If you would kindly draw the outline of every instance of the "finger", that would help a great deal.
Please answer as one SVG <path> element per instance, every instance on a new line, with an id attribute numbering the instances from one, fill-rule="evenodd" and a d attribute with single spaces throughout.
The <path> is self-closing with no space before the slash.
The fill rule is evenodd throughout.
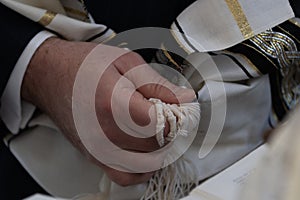
<path id="1" fill-rule="evenodd" d="M 112 108 L 113 113 L 118 113 L 117 116 L 122 119 L 120 121 L 124 122 L 124 128 L 128 127 L 131 130 L 135 130 L 139 135 L 132 135 L 138 137 L 139 137 L 142 132 L 146 138 L 154 135 L 158 131 L 156 130 L 157 120 L 157 112 L 153 103 L 146 99 L 144 97 L 139 91 L 136 91 L 135 87 L 132 82 L 125 77 L 122 77 L 114 87 L 114 90 L 112 98 Z M 169 129 L 169 125 L 167 122 L 165 125 L 165 137 L 168 133 Z M 119 93 L 121 95 L 121 99 L 120 97 Z"/>
<path id="2" fill-rule="evenodd" d="M 107 167 L 104 169 L 107 175 L 111 180 L 119 185 L 123 186 L 127 186 L 134 185 L 147 182 L 153 176 L 155 172 L 139 173 L 131 173 L 119 171 L 108 167 Z"/>
<path id="3" fill-rule="evenodd" d="M 112 112 L 115 113 L 115 121 L 119 121 L 118 127 L 121 128 L 124 132 L 129 134 L 134 137 L 144 137 L 148 138 L 152 136 L 156 137 L 156 133 L 158 133 L 157 127 L 157 123 L 158 119 L 157 112 L 153 103 L 145 99 L 143 95 L 136 91 L 134 85 L 130 81 L 123 77 L 123 81 L 118 82 L 118 83 L 114 88 L 115 92 L 113 93 L 112 100 Z M 164 132 L 166 137 L 169 131 L 169 125 L 166 121 Z M 121 98 L 118 94 L 122 94 Z M 150 143 L 144 145 L 148 146 Z M 157 144 L 157 141 L 154 142 Z"/>
<path id="4" fill-rule="evenodd" d="M 155 171 L 151 172 L 141 173 L 132 173 L 120 171 L 107 166 L 100 162 L 92 156 L 88 155 L 87 157 L 93 162 L 104 170 L 107 175 L 111 180 L 119 185 L 123 186 L 127 186 L 134 185 L 147 182 L 150 178 L 154 175 Z"/>
<path id="5" fill-rule="evenodd" d="M 165 102 L 170 103 L 185 103 L 193 101 L 196 97 L 195 92 L 191 89 L 186 89 L 175 85 L 170 82 L 159 74 L 154 70 L 147 64 L 145 62 L 142 57 L 135 53 L 131 52 L 124 55 L 114 62 L 114 64 L 121 74 L 122 74 L 135 84 L 135 85 L 138 90 L 144 97 L 149 98 L 156 98 L 160 99 Z"/>
<path id="6" fill-rule="evenodd" d="M 159 147 L 155 137 L 150 137 L 155 134 L 155 127 L 150 127 L 145 131 L 136 130 L 135 126 L 130 126 L 130 123 L 126 122 L 127 118 L 132 118 L 136 125 L 143 126 L 149 124 L 151 118 L 148 113 L 152 113 L 152 118 L 155 119 L 155 111 L 149 112 L 153 104 L 146 100 L 142 95 L 135 91 L 133 84 L 128 80 L 120 75 L 118 71 L 113 67 L 109 67 L 104 73 L 100 80 L 97 90 L 102 92 L 96 92 L 96 110 L 100 111 L 97 112 L 98 120 L 102 129 L 106 135 L 113 143 L 121 148 L 136 151 L 147 152 L 157 150 Z M 117 122 L 118 120 L 126 126 L 128 126 L 125 132 Z M 141 138 L 143 132 L 148 134 L 150 138 Z M 127 108 L 129 111 L 129 116 L 124 115 Z M 133 137 L 133 132 L 139 134 L 139 137 Z M 129 104 L 126 103 L 125 99 L 129 99 Z M 117 83 L 119 83 L 117 87 Z"/>
<path id="7" fill-rule="evenodd" d="M 130 122 L 126 121 L 126 125 L 128 125 L 131 129 L 135 129 L 138 133 L 144 133 L 143 135 L 147 137 L 154 136 L 157 132 L 156 127 L 158 119 L 157 112 L 156 108 L 155 108 L 154 104 L 147 99 L 139 92 L 134 90 L 134 88 L 129 88 L 124 91 L 122 96 L 123 98 L 119 100 L 116 104 L 124 108 L 125 107 L 129 107 L 130 116 L 121 116 L 126 119 L 129 117 L 131 117 L 134 122 L 135 122 L 137 126 L 130 126 L 131 124 Z M 168 122 L 165 123 L 164 136 L 166 136 L 169 132 L 169 126 Z M 128 105 L 128 104 L 124 102 L 124 99 L 130 99 L 129 102 L 129 106 Z M 126 112 L 120 112 L 124 114 Z M 140 126 L 141 126 L 141 128 L 137 127 Z"/>

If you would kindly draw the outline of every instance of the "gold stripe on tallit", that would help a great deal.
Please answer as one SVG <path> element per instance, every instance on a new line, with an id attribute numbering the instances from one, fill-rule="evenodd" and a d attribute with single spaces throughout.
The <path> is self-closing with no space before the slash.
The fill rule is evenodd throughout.
<path id="1" fill-rule="evenodd" d="M 161 48 L 164 54 L 172 64 L 173 64 L 180 70 L 182 70 L 182 66 L 181 68 L 180 66 L 172 57 L 168 52 L 163 43 L 161 46 Z"/>
<path id="2" fill-rule="evenodd" d="M 290 21 L 290 22 L 299 27 L 300 27 L 300 25 L 299 21 L 298 21 L 294 18 L 288 20 Z"/>
<path id="3" fill-rule="evenodd" d="M 101 44 L 103 44 L 110 41 L 112 39 L 116 36 L 116 34 L 114 31 L 110 36 L 103 41 L 101 41 Z"/>
<path id="4" fill-rule="evenodd" d="M 186 47 L 180 40 L 176 34 L 174 30 L 171 29 L 170 32 L 177 43 L 181 49 L 183 49 L 188 55 L 192 53 L 194 53 L 186 48 Z M 178 32 L 180 31 L 175 31 Z"/>
<path id="5" fill-rule="evenodd" d="M 263 73 L 258 69 L 254 63 L 252 63 L 252 61 L 244 55 L 240 53 L 233 53 L 227 50 L 225 50 L 223 51 L 227 53 L 225 54 L 228 54 L 232 56 L 238 55 L 239 56 L 246 62 L 247 62 L 247 63 L 250 67 L 254 71 L 259 75 L 263 75 Z M 248 69 L 247 66 L 245 66 L 247 70 Z M 250 71 L 249 73 L 251 74 Z"/>
<path id="6" fill-rule="evenodd" d="M 225 1 L 237 23 L 238 26 L 242 34 L 245 39 L 248 39 L 254 36 L 254 33 L 241 6 L 238 0 L 225 0 Z"/>
<path id="7" fill-rule="evenodd" d="M 56 15 L 57 14 L 51 11 L 46 11 L 44 15 L 43 14 L 42 18 L 37 22 L 44 26 L 46 26 L 50 24 Z"/>

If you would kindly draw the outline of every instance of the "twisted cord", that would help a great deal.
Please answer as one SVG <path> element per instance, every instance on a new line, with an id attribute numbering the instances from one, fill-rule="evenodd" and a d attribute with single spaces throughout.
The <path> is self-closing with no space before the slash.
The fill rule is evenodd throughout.
<path id="1" fill-rule="evenodd" d="M 250 39 L 251 42 L 267 55 L 277 60 L 279 68 L 280 73 L 283 78 L 282 80 L 281 89 L 282 96 L 288 108 L 291 109 L 299 102 L 300 90 L 300 53 L 297 48 L 297 46 L 293 39 L 288 36 L 284 34 L 279 32 L 275 32 L 271 29 L 257 35 Z"/>

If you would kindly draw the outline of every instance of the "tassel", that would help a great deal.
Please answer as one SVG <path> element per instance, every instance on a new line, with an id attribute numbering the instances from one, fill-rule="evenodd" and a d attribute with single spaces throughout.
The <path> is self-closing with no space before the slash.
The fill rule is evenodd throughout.
<path id="1" fill-rule="evenodd" d="M 147 188 L 144 195 L 140 200 L 177 200 L 184 197 L 188 195 L 191 190 L 197 185 L 197 176 L 196 169 L 191 161 L 183 157 L 180 158 L 180 159 L 166 167 L 156 172 L 156 174 L 149 180 Z"/>

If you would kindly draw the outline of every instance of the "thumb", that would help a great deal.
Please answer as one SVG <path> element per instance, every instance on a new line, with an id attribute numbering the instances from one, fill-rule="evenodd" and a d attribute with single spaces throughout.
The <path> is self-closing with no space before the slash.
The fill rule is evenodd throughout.
<path id="1" fill-rule="evenodd" d="M 118 68 L 119 72 L 134 84 L 138 91 L 140 93 L 146 98 L 156 98 L 161 100 L 167 103 L 176 104 L 183 103 L 187 103 L 191 102 L 196 99 L 196 95 L 194 90 L 181 87 L 175 85 L 163 77 L 144 61 L 142 57 L 135 53 L 130 53 L 127 56 L 120 59 L 113 64 Z M 125 58 L 127 62 L 122 61 Z"/>

